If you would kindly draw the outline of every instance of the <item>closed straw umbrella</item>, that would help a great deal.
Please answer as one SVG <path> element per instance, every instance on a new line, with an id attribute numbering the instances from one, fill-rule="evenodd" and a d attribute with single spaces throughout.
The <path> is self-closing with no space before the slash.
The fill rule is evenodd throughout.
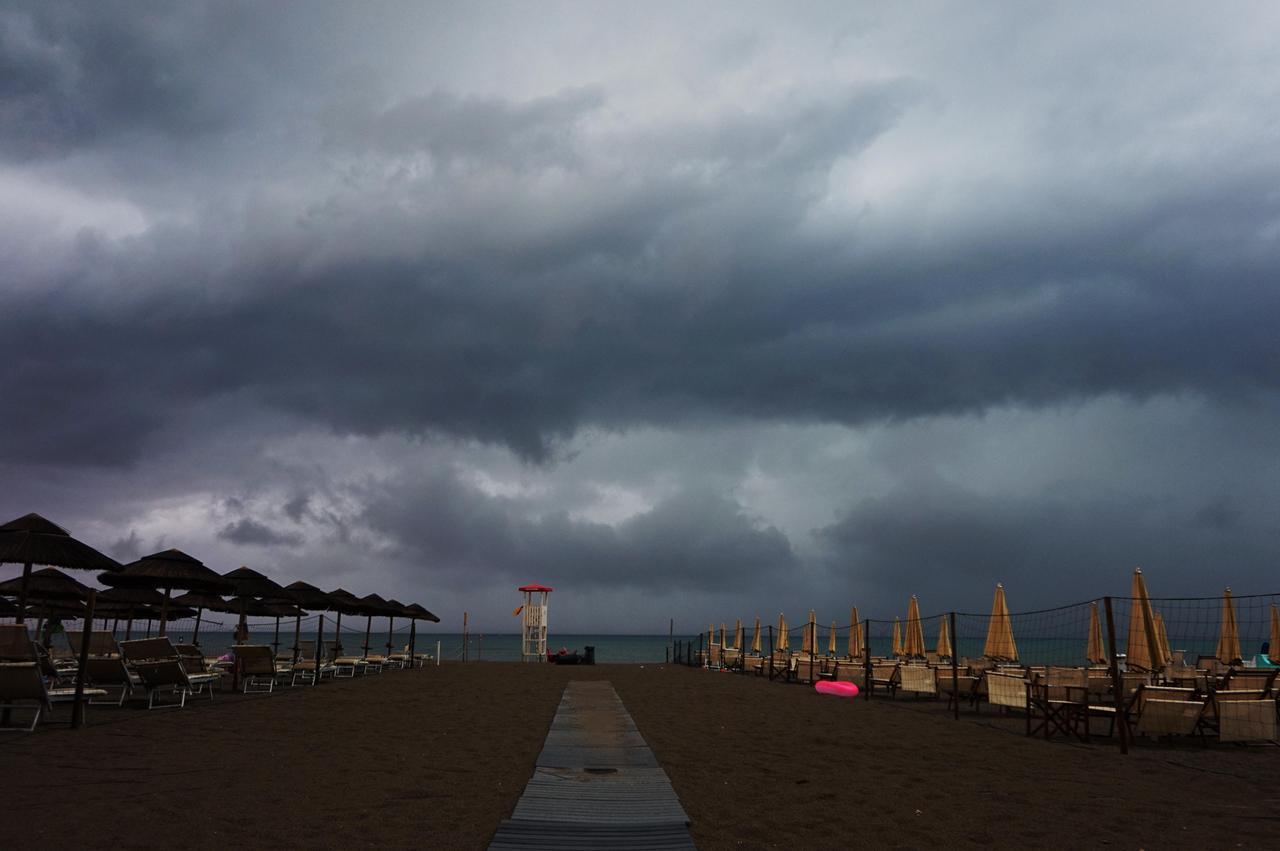
<path id="1" fill-rule="evenodd" d="M 1143 573 L 1140 567 L 1135 569 L 1132 582 L 1130 614 L 1126 642 L 1126 665 L 1148 671 L 1160 670 L 1166 662 L 1162 657 L 1152 609 Z"/>
<path id="2" fill-rule="evenodd" d="M 1153 620 L 1157 637 L 1157 641 L 1163 658 L 1167 664 L 1172 658 L 1172 653 L 1164 620 L 1162 614 L 1158 611 L 1153 612 Z"/>
<path id="3" fill-rule="evenodd" d="M 1107 659 L 1104 649 L 1102 629 L 1099 617 L 1097 601 L 1091 603 L 1089 633 L 1086 654 L 1086 661 L 1091 664 L 1107 664 Z"/>
<path id="4" fill-rule="evenodd" d="M 734 635 L 734 645 L 741 655 L 743 640 L 743 629 L 741 620 L 739 617 L 736 621 Z"/>
<path id="5" fill-rule="evenodd" d="M 905 655 L 911 657 L 923 657 L 925 653 L 925 645 L 922 622 L 917 597 L 913 594 L 909 601 L 906 629 L 906 633 L 903 650 Z"/>
<path id="6" fill-rule="evenodd" d="M 117 572 L 122 568 L 118 562 L 72 537 L 69 532 L 37 514 L 31 513 L 0 526 L 0 564 L 23 564 L 23 570 L 16 594 L 18 611 L 16 615 L 17 624 L 24 622 L 27 599 L 27 587 L 34 565 L 99 572 Z"/>
<path id="7" fill-rule="evenodd" d="M 1238 625 L 1235 611 L 1231 596 L 1231 590 L 1228 586 L 1224 591 L 1223 596 L 1220 634 L 1217 649 L 1217 658 L 1228 665 L 1238 663 L 1243 659 L 1240 647 Z"/>
<path id="8" fill-rule="evenodd" d="M 950 658 L 953 654 L 953 650 L 950 638 L 948 624 L 948 620 L 945 616 L 940 618 L 940 628 L 938 641 L 936 647 L 936 653 L 939 658 Z"/>
<path id="9" fill-rule="evenodd" d="M 726 625 L 722 622 L 719 635 L 720 637 L 720 645 L 723 651 L 727 646 L 726 642 L 727 634 Z"/>
<path id="10" fill-rule="evenodd" d="M 828 640 L 828 656 L 834 656 L 837 652 L 837 627 L 835 621 L 832 621 L 830 626 Z"/>
<path id="11" fill-rule="evenodd" d="M 817 651 L 817 631 L 816 614 L 812 608 L 809 613 L 808 619 L 802 641 L 802 652 L 811 656 L 816 655 Z"/>
<path id="12" fill-rule="evenodd" d="M 863 637 L 863 626 L 860 621 L 858 611 L 856 607 L 851 607 L 851 627 L 848 642 L 848 654 L 851 659 L 859 658 L 864 654 Z"/>
<path id="13" fill-rule="evenodd" d="M 1002 584 L 998 583 L 996 587 L 984 650 L 984 656 L 997 660 L 1017 660 L 1018 654 L 1012 630 L 1011 622 L 1004 589 Z"/>
<path id="14" fill-rule="evenodd" d="M 762 654 L 762 646 L 761 623 L 760 618 L 757 616 L 754 623 L 752 646 L 752 652 L 757 655 Z M 1277 649 L 1276 653 L 1280 653 L 1280 649 Z M 1275 646 L 1280 647 L 1280 645 Z"/>
<path id="15" fill-rule="evenodd" d="M 775 645 L 775 649 L 786 652 L 789 648 L 789 641 L 786 623 L 784 615 L 780 612 L 779 619 L 779 628 L 778 626 L 779 635 L 778 640 Z"/>
<path id="16" fill-rule="evenodd" d="M 900 619 L 895 616 L 892 635 L 892 654 L 896 657 L 904 656 L 904 649 Z"/>

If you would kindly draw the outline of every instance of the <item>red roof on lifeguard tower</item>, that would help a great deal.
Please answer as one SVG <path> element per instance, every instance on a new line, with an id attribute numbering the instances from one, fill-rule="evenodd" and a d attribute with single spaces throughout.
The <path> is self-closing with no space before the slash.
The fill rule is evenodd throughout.
<path id="1" fill-rule="evenodd" d="M 519 591 L 524 592 L 552 592 L 553 588 L 539 584 L 529 584 L 518 588 Z"/>

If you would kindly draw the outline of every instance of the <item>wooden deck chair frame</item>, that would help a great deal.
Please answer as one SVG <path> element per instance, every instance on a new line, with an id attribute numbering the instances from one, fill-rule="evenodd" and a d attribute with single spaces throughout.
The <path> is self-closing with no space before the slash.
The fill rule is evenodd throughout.
<path id="1" fill-rule="evenodd" d="M 1277 741 L 1277 712 L 1279 708 L 1274 698 L 1269 698 L 1266 690 L 1251 689 L 1247 690 L 1215 690 L 1209 697 L 1206 725 L 1212 728 L 1222 742 Z"/>
<path id="2" fill-rule="evenodd" d="M 877 686 L 885 689 L 889 692 L 890 700 L 895 697 L 901 681 L 899 671 L 900 665 L 897 661 L 873 662 L 870 681 L 868 685 L 869 691 L 873 697 Z"/>
<path id="3" fill-rule="evenodd" d="M 1026 712 L 1028 705 L 1028 682 L 1024 677 L 1014 674 L 989 670 L 984 673 L 983 679 L 986 684 L 988 704 L 994 707 L 1000 707 L 1001 711 L 1006 714 L 1014 708 Z"/>
<path id="4" fill-rule="evenodd" d="M 1047 672 L 1044 676 L 1027 683 L 1027 735 L 1032 736 L 1042 731 L 1046 741 L 1057 734 L 1075 738 L 1087 744 L 1090 740 L 1090 712 L 1087 676 L 1084 669 Z"/>
<path id="5" fill-rule="evenodd" d="M 924 697 L 937 698 L 939 692 L 936 668 L 913 664 L 900 666 L 898 692 L 913 694 L 918 698 Z"/>

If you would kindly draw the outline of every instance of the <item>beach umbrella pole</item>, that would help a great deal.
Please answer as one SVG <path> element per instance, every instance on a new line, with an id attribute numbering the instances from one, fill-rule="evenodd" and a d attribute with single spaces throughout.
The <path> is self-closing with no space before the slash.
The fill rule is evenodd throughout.
<path id="1" fill-rule="evenodd" d="M 342 612 L 339 610 L 336 615 L 335 638 L 335 654 L 341 653 L 342 649 L 340 636 Z"/>
<path id="2" fill-rule="evenodd" d="M 202 618 L 203 608 L 199 608 L 197 611 L 197 615 L 194 628 L 192 642 L 193 646 L 199 646 L 198 636 Z"/>
<path id="3" fill-rule="evenodd" d="M 92 633 L 91 628 L 82 631 L 82 640 L 79 652 L 79 664 L 75 681 L 75 692 L 72 713 L 72 728 L 79 729 L 85 727 L 85 697 L 84 693 L 87 664 Z M 90 589 L 86 602 L 85 621 L 91 625 L 93 619 L 97 593 L 96 589 Z"/>
<path id="4" fill-rule="evenodd" d="M 370 635 L 371 635 L 371 627 L 372 615 L 367 616 L 366 633 L 363 645 L 363 658 L 367 659 L 368 655 Z"/>
<path id="5" fill-rule="evenodd" d="M 161 608 L 158 636 L 163 637 L 166 635 L 166 626 L 167 622 L 168 606 L 171 594 L 171 587 L 166 586 L 165 591 L 165 598 Z"/>
<path id="6" fill-rule="evenodd" d="M 319 685 L 321 681 L 321 668 L 323 656 L 324 615 L 322 611 L 318 616 L 317 634 L 315 656 L 315 668 L 314 672 L 313 685 Z"/>
<path id="7" fill-rule="evenodd" d="M 960 693 L 958 679 L 958 641 L 956 635 L 956 614 L 953 610 L 949 615 L 951 650 L 952 685 L 954 701 L 954 720 L 959 720 L 959 711 Z"/>
<path id="8" fill-rule="evenodd" d="M 386 648 L 387 648 L 387 655 L 390 656 L 393 649 L 393 634 L 394 630 L 393 628 L 394 618 L 389 616 L 388 621 L 388 632 Z"/>
<path id="9" fill-rule="evenodd" d="M 416 618 L 411 619 L 411 627 L 409 639 L 409 666 L 411 669 L 415 666 L 416 646 Z"/>
<path id="10" fill-rule="evenodd" d="M 300 609 L 297 615 L 295 615 L 295 631 L 294 644 L 292 650 L 292 659 L 296 662 L 298 658 L 299 651 L 300 637 L 301 611 Z"/>
<path id="11" fill-rule="evenodd" d="M 280 617 L 276 615 L 275 622 L 274 635 L 272 644 L 273 652 L 273 658 L 278 654 L 279 636 Z"/>
<path id="12" fill-rule="evenodd" d="M 1116 712 L 1116 720 L 1120 742 L 1120 748 L 1122 755 L 1128 753 L 1128 744 L 1127 739 L 1128 729 L 1124 709 L 1124 702 L 1125 698 L 1116 649 L 1115 629 L 1112 604 L 1112 597 L 1104 597 L 1104 607 L 1107 624 L 1107 635 L 1113 698 Z"/>
<path id="13" fill-rule="evenodd" d="M 25 624 L 25 615 L 27 600 L 28 585 L 32 569 L 32 562 L 25 562 L 23 570 L 22 579 L 19 591 L 18 610 L 16 620 L 16 624 Z"/>

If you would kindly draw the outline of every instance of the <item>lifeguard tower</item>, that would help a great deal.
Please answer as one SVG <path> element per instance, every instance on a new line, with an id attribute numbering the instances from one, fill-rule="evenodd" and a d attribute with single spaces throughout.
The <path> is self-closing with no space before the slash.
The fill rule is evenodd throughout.
<path id="1" fill-rule="evenodd" d="M 524 593 L 522 644 L 522 660 L 526 662 L 531 661 L 547 662 L 546 640 L 547 636 L 547 596 L 554 589 L 540 584 L 528 584 L 517 589 Z"/>

